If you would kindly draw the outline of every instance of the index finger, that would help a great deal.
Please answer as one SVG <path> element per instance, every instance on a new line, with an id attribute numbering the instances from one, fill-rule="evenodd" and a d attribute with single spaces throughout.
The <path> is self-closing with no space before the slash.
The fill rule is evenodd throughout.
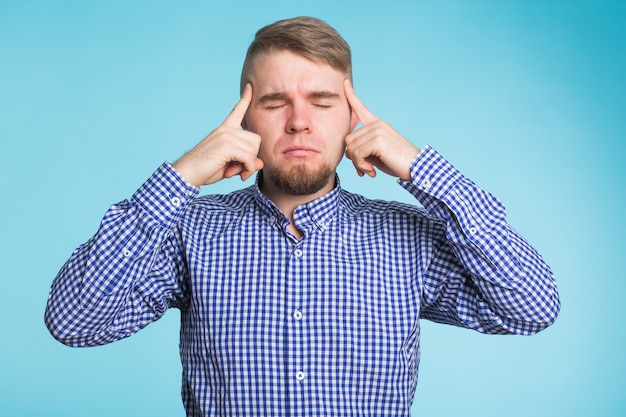
<path id="1" fill-rule="evenodd" d="M 248 83 L 244 88 L 241 98 L 234 107 L 221 125 L 234 128 L 238 128 L 241 124 L 244 118 L 252 98 L 252 89 L 251 84 Z"/>
<path id="2" fill-rule="evenodd" d="M 379 119 L 363 104 L 357 96 L 350 80 L 346 79 L 344 82 L 344 91 L 349 104 L 352 108 L 356 115 L 363 125 L 375 122 Z"/>

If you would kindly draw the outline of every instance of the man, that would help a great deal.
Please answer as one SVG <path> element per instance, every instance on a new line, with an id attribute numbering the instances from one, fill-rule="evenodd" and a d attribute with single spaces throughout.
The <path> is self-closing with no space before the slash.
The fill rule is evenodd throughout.
<path id="1" fill-rule="evenodd" d="M 281 21 L 260 30 L 248 51 L 242 73 L 242 97 L 222 124 L 174 164 L 164 163 L 130 199 L 109 208 L 96 235 L 74 252 L 53 283 L 45 318 L 53 337 L 70 346 L 92 346 L 125 338 L 162 316 L 170 306 L 181 309 L 180 355 L 183 366 L 183 402 L 189 416 L 260 415 L 408 415 L 417 381 L 419 350 L 420 318 L 466 327 L 485 333 L 532 334 L 550 325 L 558 314 L 559 300 L 552 274 L 539 255 L 506 222 L 504 209 L 497 199 L 476 187 L 429 147 L 420 150 L 368 110 L 352 89 L 350 49 L 336 31 L 321 21 L 306 17 Z M 375 176 L 378 169 L 392 176 L 425 207 L 371 200 L 341 189 L 335 170 L 345 152 L 360 175 Z M 257 173 L 256 185 L 230 194 L 198 197 L 199 187 L 238 175 L 244 180 Z"/>

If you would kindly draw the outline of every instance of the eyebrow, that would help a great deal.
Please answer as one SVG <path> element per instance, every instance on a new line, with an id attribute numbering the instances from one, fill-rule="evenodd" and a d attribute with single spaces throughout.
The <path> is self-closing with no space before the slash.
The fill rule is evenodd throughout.
<path id="1" fill-rule="evenodd" d="M 271 93 L 264 95 L 259 98 L 259 103 L 264 103 L 274 101 L 284 100 L 285 99 L 285 95 L 283 93 L 279 92 L 274 92 L 276 93 Z"/>
<path id="2" fill-rule="evenodd" d="M 308 98 L 311 98 L 315 99 L 322 98 L 333 99 L 340 98 L 340 94 L 334 93 L 330 91 L 322 90 L 324 91 L 314 91 L 308 94 Z"/>
<path id="3" fill-rule="evenodd" d="M 330 91 L 324 90 L 318 91 L 313 91 L 307 94 L 307 98 L 312 99 L 336 99 L 341 98 L 339 94 Z M 282 92 L 277 92 L 264 95 L 259 98 L 259 103 L 265 103 L 275 101 L 287 100 L 286 95 Z"/>

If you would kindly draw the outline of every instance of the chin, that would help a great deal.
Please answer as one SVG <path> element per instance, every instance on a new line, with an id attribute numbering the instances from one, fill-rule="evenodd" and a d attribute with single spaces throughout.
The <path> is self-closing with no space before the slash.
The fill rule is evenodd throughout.
<path id="1" fill-rule="evenodd" d="M 277 187 L 287 194 L 294 195 L 309 195 L 314 194 L 325 188 L 334 178 L 335 172 L 328 164 L 323 164 L 315 168 L 309 168 L 303 163 L 292 167 L 278 166 L 268 172 L 269 180 L 273 182 Z"/>

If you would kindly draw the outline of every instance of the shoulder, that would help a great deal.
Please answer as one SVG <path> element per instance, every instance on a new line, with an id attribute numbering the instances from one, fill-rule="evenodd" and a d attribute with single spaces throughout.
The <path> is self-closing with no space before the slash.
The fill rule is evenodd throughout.
<path id="1" fill-rule="evenodd" d="M 349 236 L 356 241 L 366 241 L 374 236 L 385 238 L 382 242 L 396 248 L 403 248 L 411 251 L 416 249 L 415 245 L 422 245 L 422 247 L 429 247 L 436 242 L 441 243 L 445 241 L 445 225 L 441 220 L 430 214 L 421 206 L 394 201 L 378 200 L 369 199 L 361 195 L 347 192 L 341 192 L 340 212 L 341 224 L 350 231 Z"/>
<path id="2" fill-rule="evenodd" d="M 342 211 L 342 215 L 347 218 L 377 217 L 383 219 L 388 219 L 392 217 L 398 217 L 423 221 L 433 221 L 437 219 L 432 216 L 421 206 L 400 202 L 375 199 L 370 199 L 362 195 L 349 192 L 342 189 L 340 195 Z"/>
<path id="3" fill-rule="evenodd" d="M 190 227 L 195 229 L 199 227 L 221 228 L 229 224 L 236 219 L 240 218 L 251 210 L 251 205 L 254 204 L 254 192 L 253 187 L 249 187 L 226 194 L 213 194 L 201 196 L 195 199 L 187 208 L 183 216 L 182 221 L 183 228 Z"/>
<path id="4" fill-rule="evenodd" d="M 213 212 L 237 212 L 246 210 L 247 207 L 254 202 L 254 187 L 252 186 L 247 188 L 242 189 L 226 194 L 211 194 L 198 197 L 190 206 L 190 209 L 202 211 L 209 210 Z"/>

